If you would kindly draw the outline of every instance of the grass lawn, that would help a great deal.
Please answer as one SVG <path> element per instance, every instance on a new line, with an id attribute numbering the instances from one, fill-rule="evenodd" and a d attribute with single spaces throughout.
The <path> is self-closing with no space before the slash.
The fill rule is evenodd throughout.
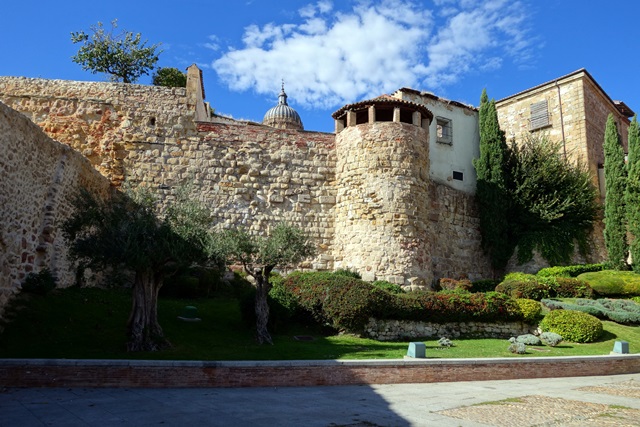
<path id="1" fill-rule="evenodd" d="M 56 290 L 45 296 L 23 294 L 13 301 L 4 315 L 7 319 L 0 334 L 0 358 L 160 359 L 169 360 L 292 360 L 337 359 L 401 359 L 407 352 L 408 342 L 383 342 L 346 335 L 324 336 L 317 330 L 294 324 L 283 330 L 272 331 L 274 345 L 256 345 L 252 328 L 242 322 L 237 299 L 226 298 L 191 300 L 161 299 L 159 306 L 160 323 L 174 348 L 160 352 L 127 353 L 125 349 L 125 328 L 131 304 L 130 294 L 121 290 L 106 290 L 91 288 L 70 288 L 63 290 Z M 600 341 L 588 344 L 562 343 L 558 347 L 528 346 L 526 355 L 514 355 L 508 351 L 509 341 L 502 339 L 452 339 L 456 347 L 440 349 L 436 339 L 425 340 L 428 358 L 519 357 L 568 356 L 581 355 L 605 355 L 612 351 L 615 339 L 629 341 L 631 353 L 638 353 L 640 345 L 640 327 L 619 325 L 613 322 L 604 321 L 605 334 Z M 177 319 L 186 305 L 196 305 L 201 322 L 187 322 Z M 311 336 L 314 340 L 296 340 L 294 336 Z"/>

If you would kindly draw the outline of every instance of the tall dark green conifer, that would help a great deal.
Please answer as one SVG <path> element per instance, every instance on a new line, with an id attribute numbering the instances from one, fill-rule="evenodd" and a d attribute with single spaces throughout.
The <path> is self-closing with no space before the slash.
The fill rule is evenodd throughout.
<path id="1" fill-rule="evenodd" d="M 628 176 L 626 186 L 625 198 L 627 213 L 628 230 L 632 237 L 630 248 L 633 268 L 636 273 L 640 273 L 640 129 L 638 126 L 637 116 L 634 116 L 629 128 L 628 137 L 628 151 L 627 172 Z"/>
<path id="2" fill-rule="evenodd" d="M 613 115 L 609 114 L 605 130 L 604 149 L 605 192 L 606 190 L 604 221 L 605 228 L 604 233 L 605 244 L 608 254 L 609 261 L 614 269 L 624 269 L 626 265 L 626 258 L 628 251 L 626 235 L 625 189 L 626 181 L 626 173 L 624 161 L 624 154 L 619 133 Z"/>
<path id="3" fill-rule="evenodd" d="M 490 256 L 493 268 L 500 271 L 505 267 L 514 250 L 515 246 L 509 237 L 509 227 L 508 223 L 509 201 L 505 186 L 506 176 L 505 178 L 506 162 L 508 149 L 504 132 L 500 129 L 497 112 L 494 100 L 489 100 L 486 91 L 483 89 L 479 111 L 480 143 L 480 159 L 475 159 L 473 163 L 477 173 L 477 184 L 476 199 L 478 203 L 483 248 Z"/>

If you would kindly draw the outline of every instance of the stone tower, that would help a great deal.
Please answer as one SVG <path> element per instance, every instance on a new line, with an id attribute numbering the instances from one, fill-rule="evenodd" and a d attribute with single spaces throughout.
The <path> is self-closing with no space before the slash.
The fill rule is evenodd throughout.
<path id="1" fill-rule="evenodd" d="M 429 177 L 429 125 L 434 115 L 423 105 L 386 96 L 345 106 L 333 114 L 336 124 L 336 176 L 335 237 L 334 244 L 337 266 L 357 270 L 365 280 L 385 280 L 405 286 L 422 287 L 430 284 L 433 276 L 428 235 Z"/>

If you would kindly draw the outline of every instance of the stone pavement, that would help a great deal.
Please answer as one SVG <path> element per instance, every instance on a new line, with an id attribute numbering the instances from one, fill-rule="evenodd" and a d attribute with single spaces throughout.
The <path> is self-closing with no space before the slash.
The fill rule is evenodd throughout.
<path id="1" fill-rule="evenodd" d="M 360 427 L 394 426 L 519 426 L 640 426 L 640 374 L 610 376 L 388 385 L 261 388 L 118 389 L 110 388 L 0 388 L 0 426 L 12 427 L 49 426 L 249 426 Z"/>

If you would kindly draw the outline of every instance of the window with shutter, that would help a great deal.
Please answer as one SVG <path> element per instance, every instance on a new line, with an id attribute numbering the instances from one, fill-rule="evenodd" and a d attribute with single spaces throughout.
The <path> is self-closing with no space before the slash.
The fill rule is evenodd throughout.
<path id="1" fill-rule="evenodd" d="M 544 100 L 530 105 L 530 124 L 529 128 L 531 131 L 546 127 L 551 125 L 548 110 L 548 104 L 546 100 Z"/>

